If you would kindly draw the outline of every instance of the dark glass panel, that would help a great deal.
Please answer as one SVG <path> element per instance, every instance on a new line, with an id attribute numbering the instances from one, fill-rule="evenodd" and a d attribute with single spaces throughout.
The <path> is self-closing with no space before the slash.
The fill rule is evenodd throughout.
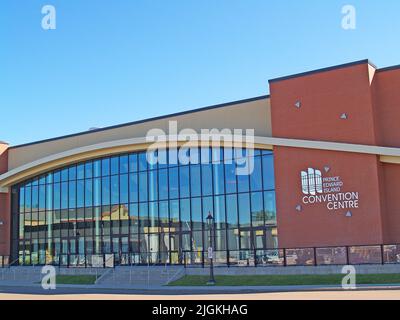
<path id="1" fill-rule="evenodd" d="M 124 174 L 120 176 L 120 203 L 128 203 L 129 199 L 128 194 L 128 175 L 126 174 Z"/>
<path id="2" fill-rule="evenodd" d="M 148 233 L 149 222 L 148 215 L 148 204 L 146 203 L 140 203 L 139 208 L 140 229 L 140 233 Z"/>
<path id="3" fill-rule="evenodd" d="M 160 169 L 169 167 L 168 166 L 168 153 L 166 149 L 162 149 L 158 150 L 158 168 Z"/>
<path id="4" fill-rule="evenodd" d="M 84 208 L 81 208 L 77 209 L 77 221 L 79 222 L 83 222 L 85 218 L 85 210 Z"/>
<path id="5" fill-rule="evenodd" d="M 119 235 L 120 233 L 120 224 L 119 215 L 119 211 L 117 206 L 114 206 L 113 209 L 113 211 L 111 215 L 111 231 L 113 235 Z"/>
<path id="6" fill-rule="evenodd" d="M 111 204 L 118 204 L 119 202 L 119 193 L 120 195 L 119 188 L 119 176 L 111 176 Z"/>
<path id="7" fill-rule="evenodd" d="M 93 176 L 96 177 L 96 178 L 101 176 L 102 170 L 101 165 L 102 167 L 101 162 L 101 160 L 96 160 L 95 162 L 94 160 L 93 167 Z"/>
<path id="8" fill-rule="evenodd" d="M 130 154 L 129 157 L 129 171 L 132 172 L 137 172 L 138 170 L 138 155 L 136 154 Z"/>
<path id="9" fill-rule="evenodd" d="M 179 196 L 179 187 L 178 168 L 176 167 L 172 168 L 169 168 L 169 195 L 170 199 L 177 199 Z"/>
<path id="10" fill-rule="evenodd" d="M 148 178 L 149 184 L 148 189 L 149 197 L 149 201 L 153 201 L 158 200 L 158 180 L 157 171 L 153 170 L 148 172 Z"/>
<path id="11" fill-rule="evenodd" d="M 93 205 L 95 206 L 99 206 L 102 204 L 101 201 L 102 191 L 101 182 L 101 178 L 97 178 L 93 179 Z"/>
<path id="12" fill-rule="evenodd" d="M 226 230 L 224 229 L 222 230 L 216 230 L 215 233 L 215 242 L 214 244 L 215 250 L 221 250 L 219 251 L 225 250 L 227 249 L 226 238 Z"/>
<path id="13" fill-rule="evenodd" d="M 93 163 L 91 162 L 87 162 L 85 165 L 85 177 L 86 179 L 94 177 L 93 176 Z"/>
<path id="14" fill-rule="evenodd" d="M 263 156 L 263 164 L 262 162 L 263 170 L 263 177 L 264 189 L 267 190 L 271 190 L 275 188 L 274 168 L 273 160 L 273 156 L 271 155 L 265 155 L 267 156 Z"/>
<path id="15" fill-rule="evenodd" d="M 186 230 L 189 231 L 191 230 L 191 226 L 190 207 L 190 199 L 182 199 L 184 200 L 180 200 L 180 217 L 182 224 L 182 230 Z"/>
<path id="16" fill-rule="evenodd" d="M 22 213 L 24 212 L 25 206 L 25 189 L 24 187 L 20 187 L 19 190 L 19 212 Z"/>
<path id="17" fill-rule="evenodd" d="M 39 208 L 39 196 L 38 191 L 39 187 L 37 186 L 33 186 L 32 189 L 32 210 L 38 210 Z"/>
<path id="18" fill-rule="evenodd" d="M 147 158 L 146 153 L 139 153 L 138 158 L 139 167 L 139 171 L 143 171 L 147 170 Z"/>
<path id="19" fill-rule="evenodd" d="M 239 222 L 241 227 L 249 227 L 250 225 L 250 203 L 249 194 L 245 193 L 246 194 L 240 194 L 238 195 L 239 209 Z"/>
<path id="20" fill-rule="evenodd" d="M 40 211 L 44 211 L 46 208 L 46 185 L 40 185 L 39 188 L 39 209 Z"/>
<path id="21" fill-rule="evenodd" d="M 211 164 L 212 160 L 211 149 L 207 147 L 202 147 L 201 149 L 200 147 L 200 152 L 201 164 Z"/>
<path id="22" fill-rule="evenodd" d="M 77 183 L 77 207 L 79 208 L 84 207 L 84 180 L 78 180 Z"/>
<path id="23" fill-rule="evenodd" d="M 26 211 L 31 211 L 32 207 L 32 192 L 31 187 L 26 187 L 25 192 L 25 205 Z"/>
<path id="24" fill-rule="evenodd" d="M 214 215 L 213 200 L 213 198 L 211 197 L 204 197 L 203 199 L 202 197 L 203 218 L 203 222 L 206 223 L 207 223 L 207 218 L 210 212 L 213 216 Z"/>
<path id="25" fill-rule="evenodd" d="M 202 228 L 202 209 L 201 198 L 192 198 L 191 201 L 191 210 L 193 225 L 193 229 L 196 230 L 201 230 Z"/>
<path id="26" fill-rule="evenodd" d="M 264 192 L 264 203 L 265 219 L 265 223 L 268 225 L 275 225 L 276 223 L 276 207 L 275 194 L 274 190 L 269 192 Z"/>
<path id="27" fill-rule="evenodd" d="M 238 220 L 237 200 L 237 195 L 227 195 L 226 201 L 226 205 L 228 228 L 237 228 Z"/>
<path id="28" fill-rule="evenodd" d="M 159 206 L 159 213 L 160 225 L 164 227 L 168 227 L 169 223 L 169 210 L 168 201 L 160 201 Z"/>
<path id="29" fill-rule="evenodd" d="M 130 173 L 129 176 L 129 202 L 138 202 L 138 177 L 137 173 Z"/>
<path id="30" fill-rule="evenodd" d="M 19 239 L 23 239 L 24 237 L 24 231 L 25 225 L 24 214 L 20 214 L 19 217 L 19 222 L 18 235 Z"/>
<path id="31" fill-rule="evenodd" d="M 102 176 L 109 176 L 110 174 L 110 159 L 108 158 L 106 158 L 102 160 Z"/>
<path id="32" fill-rule="evenodd" d="M 103 177 L 102 180 L 102 204 L 105 205 L 109 205 L 111 200 L 111 195 L 110 178 L 108 177 Z"/>
<path id="33" fill-rule="evenodd" d="M 64 168 L 61 172 L 61 181 L 63 182 L 67 182 L 69 178 L 69 172 L 67 167 L 65 170 Z"/>
<path id="34" fill-rule="evenodd" d="M 139 175 L 139 201 L 147 201 L 148 199 L 148 195 L 147 176 L 147 172 L 140 172 Z"/>
<path id="35" fill-rule="evenodd" d="M 224 159 L 224 163 L 229 164 L 233 163 L 234 154 L 233 149 L 232 147 L 223 147 Z"/>
<path id="36" fill-rule="evenodd" d="M 253 170 L 250 175 L 250 182 L 251 190 L 254 191 L 261 191 L 262 189 L 262 177 L 261 162 L 261 158 L 259 157 L 255 157 L 254 159 Z"/>
<path id="37" fill-rule="evenodd" d="M 84 166 L 83 164 L 79 164 L 77 167 L 77 179 L 84 179 L 84 177 L 85 171 Z"/>
<path id="38" fill-rule="evenodd" d="M 202 178 L 201 183 L 202 181 L 202 194 L 203 196 L 207 196 L 212 195 L 213 184 L 212 175 L 212 165 L 210 164 L 204 164 L 202 165 L 201 166 Z"/>
<path id="39" fill-rule="evenodd" d="M 264 219 L 263 200 L 262 196 L 263 197 L 261 192 L 251 193 L 251 204 L 252 224 L 254 226 L 260 226 L 264 225 Z"/>
<path id="40" fill-rule="evenodd" d="M 77 170 L 76 166 L 73 166 L 69 168 L 69 180 L 76 180 L 77 176 Z"/>
<path id="41" fill-rule="evenodd" d="M 122 155 L 124 156 L 120 156 L 120 174 L 125 174 L 129 172 L 129 168 L 128 157 L 127 155 Z"/>
<path id="42" fill-rule="evenodd" d="M 224 170 L 224 165 L 222 164 L 214 164 L 213 166 L 214 190 L 214 194 L 217 195 L 223 194 L 225 193 L 225 189 Z"/>
<path id="43" fill-rule="evenodd" d="M 249 190 L 249 175 L 247 174 L 237 174 L 238 190 L 238 192 L 248 192 Z"/>
<path id="44" fill-rule="evenodd" d="M 48 184 L 52 184 L 53 182 L 53 173 L 51 172 L 52 173 L 47 173 L 46 178 L 46 183 Z"/>
<path id="45" fill-rule="evenodd" d="M 93 183 L 92 179 L 89 179 L 85 181 L 85 206 L 88 206 L 86 207 L 92 206 L 93 202 Z"/>
<path id="46" fill-rule="evenodd" d="M 168 170 L 166 169 L 162 169 L 164 170 L 159 170 L 159 198 L 160 200 L 164 200 L 168 199 Z"/>
<path id="47" fill-rule="evenodd" d="M 133 254 L 134 253 L 131 257 L 133 265 L 135 263 L 139 263 L 138 259 L 137 254 L 139 251 L 139 235 L 137 234 L 135 234 L 130 236 L 130 250 Z"/>
<path id="48" fill-rule="evenodd" d="M 61 207 L 61 185 L 59 183 L 55 183 L 54 186 L 54 209 L 60 209 Z"/>
<path id="49" fill-rule="evenodd" d="M 170 220 L 171 224 L 174 223 L 176 223 L 175 224 L 179 222 L 179 201 L 177 200 L 171 200 L 170 203 Z"/>
<path id="50" fill-rule="evenodd" d="M 225 196 L 216 196 L 218 197 L 214 197 L 214 220 L 216 224 L 216 229 L 226 228 L 225 206 Z"/>
<path id="51" fill-rule="evenodd" d="M 69 189 L 68 193 L 69 199 L 69 208 L 75 208 L 76 206 L 76 191 L 77 193 L 76 186 L 76 182 L 74 181 L 70 181 L 69 184 Z"/>
<path id="52" fill-rule="evenodd" d="M 158 203 L 156 202 L 150 202 L 149 205 L 149 213 L 150 227 L 152 227 L 153 229 L 152 228 L 151 232 L 155 232 L 159 229 L 154 229 L 156 227 L 160 226 L 159 225 L 158 220 Z"/>
<path id="53" fill-rule="evenodd" d="M 148 165 L 148 170 L 153 170 L 157 169 L 158 155 L 158 154 L 157 150 L 149 150 L 146 152 L 146 156 Z"/>
<path id="54" fill-rule="evenodd" d="M 201 195 L 201 186 L 200 169 L 200 165 L 196 165 L 194 166 L 190 166 L 190 188 L 191 196 L 193 197 L 197 197 Z M 182 187 L 181 190 L 181 198 L 183 197 L 182 194 Z"/>
<path id="55" fill-rule="evenodd" d="M 138 208 L 138 204 L 132 204 L 129 206 L 129 210 L 130 228 L 130 232 L 131 234 L 135 234 L 139 233 L 139 221 Z"/>
<path id="56" fill-rule="evenodd" d="M 178 149 L 176 148 L 172 149 L 169 149 L 168 152 L 168 167 L 173 167 L 178 166 L 179 160 L 178 153 Z"/>
<path id="57" fill-rule="evenodd" d="M 211 148 L 212 156 L 212 163 L 214 164 L 218 164 L 223 163 L 224 158 L 223 149 L 219 147 L 213 147 Z"/>
<path id="58" fill-rule="evenodd" d="M 179 164 L 182 166 L 188 165 L 190 162 L 190 149 L 188 147 L 184 146 L 179 149 Z"/>
<path id="59" fill-rule="evenodd" d="M 50 210 L 53 209 L 53 185 L 46 185 L 46 209 Z"/>
<path id="60" fill-rule="evenodd" d="M 68 199 L 69 191 L 68 193 L 69 187 L 69 186 L 68 182 L 62 182 L 61 185 L 61 209 L 67 209 L 68 207 L 69 197 Z"/>
<path id="61" fill-rule="evenodd" d="M 251 243 L 251 231 L 240 231 L 240 241 L 241 249 L 250 249 L 252 248 Z"/>
<path id="62" fill-rule="evenodd" d="M 204 247 L 203 246 L 203 232 L 201 231 L 194 231 L 192 232 L 193 244 L 193 249 L 195 253 L 196 257 L 195 259 L 197 263 L 201 263 L 202 261 L 202 252 Z"/>
<path id="63" fill-rule="evenodd" d="M 189 168 L 188 166 L 184 166 L 179 168 L 180 193 L 180 197 L 183 198 L 189 197 L 190 196 L 189 181 Z"/>
<path id="64" fill-rule="evenodd" d="M 61 182 L 61 173 L 60 171 L 56 171 L 55 173 L 54 171 L 54 183 L 58 183 Z"/>
<path id="65" fill-rule="evenodd" d="M 190 148 L 190 164 L 193 165 L 200 164 L 200 152 L 198 148 L 197 147 L 194 147 Z"/>
<path id="66" fill-rule="evenodd" d="M 228 249 L 231 250 L 239 250 L 239 233 L 238 229 L 229 229 L 227 230 L 228 234 Z"/>
<path id="67" fill-rule="evenodd" d="M 111 171 L 111 175 L 115 175 L 119 173 L 119 158 L 117 155 L 116 157 L 112 157 L 111 160 L 111 165 L 110 163 Z"/>

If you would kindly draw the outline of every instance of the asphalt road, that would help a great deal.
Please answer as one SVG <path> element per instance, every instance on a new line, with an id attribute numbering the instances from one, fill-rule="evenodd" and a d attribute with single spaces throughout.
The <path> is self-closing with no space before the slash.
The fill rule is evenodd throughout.
<path id="1" fill-rule="evenodd" d="M 176 292 L 167 292 L 159 290 L 149 290 L 144 292 L 143 290 L 105 289 L 67 288 L 59 288 L 55 290 L 46 291 L 39 287 L 0 287 L 0 300 L 12 300 L 16 299 L 29 300 L 130 300 L 333 300 L 400 300 L 400 290 L 372 290 L 330 291 L 328 290 L 318 291 L 279 292 L 270 292 L 266 293 L 258 292 L 225 293 L 221 294 L 211 293 L 213 294 L 193 294 L 189 292 L 185 292 L 185 294 L 176 294 Z"/>

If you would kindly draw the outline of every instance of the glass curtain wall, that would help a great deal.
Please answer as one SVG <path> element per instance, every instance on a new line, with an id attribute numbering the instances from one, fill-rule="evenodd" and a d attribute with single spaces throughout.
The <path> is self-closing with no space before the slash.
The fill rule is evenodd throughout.
<path id="1" fill-rule="evenodd" d="M 149 164 L 145 152 L 118 155 L 80 163 L 31 179 L 13 187 L 13 253 L 21 265 L 50 264 L 85 266 L 89 256 L 114 254 L 116 264 L 208 264 L 207 249 L 210 245 L 209 231 L 206 218 L 210 212 L 214 218 L 214 238 L 215 264 L 252 265 L 268 257 L 267 252 L 278 247 L 277 238 L 273 155 L 271 151 L 255 150 L 251 157 L 246 150 L 191 148 L 187 153 L 189 160 L 182 163 Z M 235 170 L 243 167 L 243 160 L 246 156 L 254 165 L 251 173 L 237 176 Z M 169 151 L 158 151 L 157 156 L 169 158 Z"/>

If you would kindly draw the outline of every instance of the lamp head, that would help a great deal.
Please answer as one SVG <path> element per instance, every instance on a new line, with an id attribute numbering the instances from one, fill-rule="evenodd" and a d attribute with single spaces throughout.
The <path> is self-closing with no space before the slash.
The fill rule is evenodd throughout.
<path id="1" fill-rule="evenodd" d="M 211 224 L 213 220 L 213 216 L 212 216 L 211 212 L 209 212 L 207 218 L 206 217 L 208 224 Z"/>

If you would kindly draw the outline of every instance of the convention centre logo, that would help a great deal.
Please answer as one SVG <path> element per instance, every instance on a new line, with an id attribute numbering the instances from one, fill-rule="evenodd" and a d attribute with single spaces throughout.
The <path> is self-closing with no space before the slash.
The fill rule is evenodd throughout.
<path id="1" fill-rule="evenodd" d="M 312 168 L 308 168 L 308 171 L 301 171 L 301 176 L 302 190 L 303 194 L 307 195 L 312 194 L 310 195 L 315 195 L 318 193 L 323 193 L 323 191 L 322 174 L 320 170 L 316 170 Z"/>
<path id="2" fill-rule="evenodd" d="M 301 186 L 303 195 L 302 202 L 305 205 L 325 204 L 328 210 L 355 209 L 359 208 L 359 192 L 355 191 L 343 191 L 344 187 L 344 184 L 340 176 L 327 176 L 327 174 L 330 170 L 330 168 L 326 167 L 324 168 L 325 176 L 320 169 L 308 168 L 309 169 L 300 172 L 301 180 Z"/>

